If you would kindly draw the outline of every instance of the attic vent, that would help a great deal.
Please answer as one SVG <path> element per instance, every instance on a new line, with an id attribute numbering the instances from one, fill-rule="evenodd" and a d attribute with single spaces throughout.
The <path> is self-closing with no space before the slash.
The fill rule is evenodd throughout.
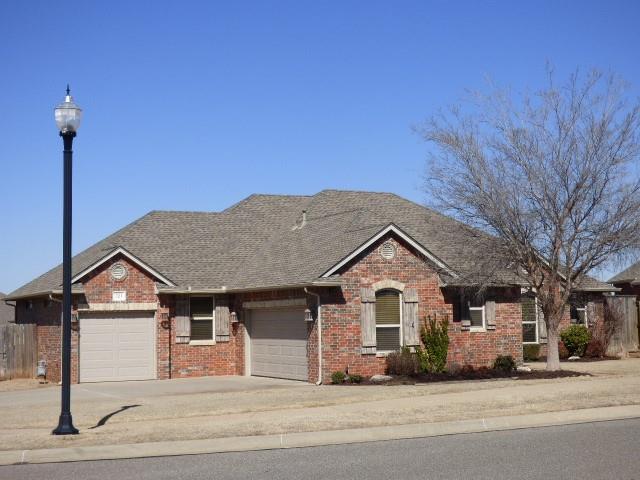
<path id="1" fill-rule="evenodd" d="M 111 275 L 114 280 L 121 280 L 125 278 L 127 274 L 127 270 L 125 266 L 121 263 L 115 263 L 111 268 Z"/>
<path id="2" fill-rule="evenodd" d="M 395 246 L 390 242 L 385 242 L 382 246 L 380 250 L 380 253 L 382 257 L 388 260 L 392 259 L 395 257 L 396 251 Z"/>

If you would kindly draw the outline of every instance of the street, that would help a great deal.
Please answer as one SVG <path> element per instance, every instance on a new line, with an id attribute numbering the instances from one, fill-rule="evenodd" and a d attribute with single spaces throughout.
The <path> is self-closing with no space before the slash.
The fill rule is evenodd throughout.
<path id="1" fill-rule="evenodd" d="M 119 479 L 233 479 L 359 479 L 373 480 L 390 478 L 407 479 L 441 478 L 462 479 L 582 479 L 640 479 L 640 456 L 636 453 L 640 440 L 640 419 L 553 427 L 446 436 L 420 439 L 268 451 L 57 464 L 19 465 L 0 468 L 0 480 L 40 479 L 57 480 L 73 478 L 90 480 Z"/>

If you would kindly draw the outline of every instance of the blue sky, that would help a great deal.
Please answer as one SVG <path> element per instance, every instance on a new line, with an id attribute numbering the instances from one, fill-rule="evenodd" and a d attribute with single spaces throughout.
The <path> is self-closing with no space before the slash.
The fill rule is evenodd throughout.
<path id="1" fill-rule="evenodd" d="M 411 126 L 460 98 L 466 88 L 482 88 L 488 76 L 517 90 L 541 86 L 547 59 L 563 77 L 575 67 L 613 69 L 631 83 L 634 96 L 640 92 L 640 4 L 635 1 L 495 1 L 491 2 L 397 1 L 272 1 L 252 2 L 150 2 L 8 1 L 0 3 L 0 89 L 2 100 L 0 156 L 1 170 L 0 204 L 4 213 L 0 226 L 0 291 L 10 291 L 57 264 L 61 258 L 61 144 L 53 120 L 53 107 L 62 100 L 67 81 L 86 116 L 75 143 L 74 188 L 74 253 L 83 249 L 152 209 L 220 210 L 254 192 L 311 194 L 326 188 L 391 191 L 421 203 L 426 199 L 420 181 L 428 148 L 411 130 Z"/>

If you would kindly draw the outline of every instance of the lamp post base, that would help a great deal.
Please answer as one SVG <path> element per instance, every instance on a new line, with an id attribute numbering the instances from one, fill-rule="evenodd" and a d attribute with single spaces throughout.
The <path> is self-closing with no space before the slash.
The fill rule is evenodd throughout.
<path id="1" fill-rule="evenodd" d="M 61 414 L 59 418 L 59 424 L 52 432 L 53 435 L 72 435 L 77 434 L 80 432 L 73 426 L 72 417 L 70 413 L 68 414 Z"/>

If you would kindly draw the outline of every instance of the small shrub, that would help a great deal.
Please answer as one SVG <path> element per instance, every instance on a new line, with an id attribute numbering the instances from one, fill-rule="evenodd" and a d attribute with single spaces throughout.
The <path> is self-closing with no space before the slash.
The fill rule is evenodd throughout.
<path id="1" fill-rule="evenodd" d="M 540 356 L 540 344 L 528 344 L 523 346 L 523 357 L 524 361 L 537 361 Z"/>
<path id="2" fill-rule="evenodd" d="M 404 347 L 399 351 L 393 352 L 388 355 L 386 359 L 387 368 L 387 372 L 392 375 L 412 375 L 418 372 L 420 367 L 419 360 L 416 355 L 412 353 L 408 347 Z"/>
<path id="3" fill-rule="evenodd" d="M 345 372 L 340 371 L 336 371 L 331 374 L 332 383 L 335 384 L 340 384 L 344 383 L 346 376 Z"/>
<path id="4" fill-rule="evenodd" d="M 580 357 L 584 355 L 586 348 L 591 339 L 591 334 L 585 325 L 572 325 L 561 332 L 560 335 L 562 341 L 571 356 L 578 356 Z"/>
<path id="5" fill-rule="evenodd" d="M 363 378 L 361 375 L 357 374 L 349 374 L 348 376 L 348 380 L 350 383 L 359 384 L 362 382 Z"/>
<path id="6" fill-rule="evenodd" d="M 516 365 L 514 360 L 511 355 L 498 355 L 495 360 L 493 365 L 493 369 L 498 370 L 505 372 L 510 372 L 516 369 Z"/>
<path id="7" fill-rule="evenodd" d="M 426 321 L 421 330 L 421 337 L 424 345 L 424 349 L 419 349 L 418 354 L 420 361 L 420 367 L 423 372 L 430 373 L 440 373 L 446 371 L 447 358 L 449 342 L 448 329 L 448 321 L 446 318 L 438 323 L 435 317 L 429 316 Z"/>

